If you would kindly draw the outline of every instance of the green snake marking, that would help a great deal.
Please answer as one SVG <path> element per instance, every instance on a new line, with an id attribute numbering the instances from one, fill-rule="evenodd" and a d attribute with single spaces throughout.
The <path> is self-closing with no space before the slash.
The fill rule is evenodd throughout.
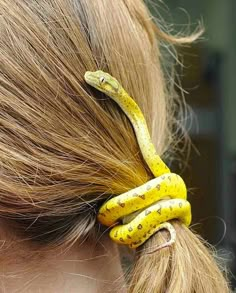
<path id="1" fill-rule="evenodd" d="M 191 222 L 191 207 L 187 199 L 187 191 L 184 182 L 180 176 L 170 172 L 169 168 L 165 164 L 158 155 L 152 142 L 145 119 L 139 107 L 136 103 L 128 94 L 116 79 L 109 74 L 100 70 L 95 72 L 86 71 L 84 78 L 87 83 L 98 90 L 104 93 L 115 101 L 125 113 L 129 119 L 133 127 L 142 155 L 153 174 L 155 178 L 140 186 L 113 198 L 104 203 L 101 207 L 98 214 L 98 219 L 102 224 L 110 227 L 114 226 L 110 231 L 110 236 L 116 243 L 129 245 L 132 249 L 141 245 L 152 235 L 161 229 L 167 229 L 170 233 L 171 237 L 169 241 L 157 248 L 169 246 L 175 242 L 176 235 L 174 227 L 167 221 L 175 218 L 181 220 L 188 227 Z M 124 224 L 126 218 L 131 218 L 128 224 L 116 225 L 122 220 Z"/>

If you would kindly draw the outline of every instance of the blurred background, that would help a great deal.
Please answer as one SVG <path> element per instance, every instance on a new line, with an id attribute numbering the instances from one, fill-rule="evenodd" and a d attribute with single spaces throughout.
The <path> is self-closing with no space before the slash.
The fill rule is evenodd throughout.
<path id="1" fill-rule="evenodd" d="M 185 94 L 186 102 L 193 108 L 192 123 L 190 118 L 185 121 L 190 134 L 193 145 L 191 149 L 188 165 L 181 173 L 191 191 L 189 195 L 193 211 L 193 228 L 212 244 L 216 247 L 218 254 L 222 257 L 222 261 L 231 271 L 230 277 L 234 288 L 236 285 L 236 96 L 236 14 L 236 0 L 166 0 L 162 1 L 154 0 L 150 4 L 154 9 L 150 7 L 154 15 L 159 12 L 166 22 L 174 25 L 172 29 L 177 32 L 182 31 L 190 23 L 196 26 L 198 21 L 202 19 L 205 29 L 204 40 L 190 46 L 179 49 L 178 53 L 183 57 L 184 68 L 179 74 L 182 86 L 189 94 Z"/>

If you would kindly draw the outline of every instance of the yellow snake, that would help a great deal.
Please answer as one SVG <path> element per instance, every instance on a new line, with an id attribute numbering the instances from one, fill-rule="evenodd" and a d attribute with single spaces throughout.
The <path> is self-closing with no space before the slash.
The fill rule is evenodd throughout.
<path id="1" fill-rule="evenodd" d="M 191 222 L 191 208 L 190 203 L 186 200 L 187 196 L 186 186 L 181 177 L 176 174 L 172 173 L 158 155 L 152 142 L 150 136 L 146 122 L 141 110 L 135 101 L 128 94 L 117 80 L 109 74 L 100 70 L 95 72 L 87 71 L 84 76 L 86 82 L 93 87 L 104 93 L 115 101 L 126 114 L 133 126 L 136 136 L 143 158 L 147 163 L 155 178 L 140 186 L 118 196 L 114 197 L 103 204 L 99 210 L 98 215 L 98 221 L 104 225 L 111 227 L 110 236 L 116 243 L 125 244 L 132 248 L 135 248 L 143 244 L 148 238 L 159 230 L 166 228 L 170 233 L 171 237 L 169 241 L 157 248 L 169 246 L 175 242 L 176 235 L 174 227 L 166 221 L 173 219 L 179 219 L 188 227 Z M 124 224 L 119 224 L 122 220 Z"/>

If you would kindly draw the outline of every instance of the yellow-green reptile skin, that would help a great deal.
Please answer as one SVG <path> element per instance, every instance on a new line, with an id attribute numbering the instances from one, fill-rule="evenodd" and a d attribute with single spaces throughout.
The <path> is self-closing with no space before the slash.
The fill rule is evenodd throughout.
<path id="1" fill-rule="evenodd" d="M 170 245 L 174 243 L 176 235 L 175 230 L 171 224 L 166 221 L 176 218 L 180 220 L 188 227 L 191 222 L 191 208 L 190 203 L 186 200 L 187 196 L 187 192 L 185 184 L 181 177 L 176 174 L 172 173 L 158 155 L 152 142 L 145 119 L 139 107 L 124 89 L 116 79 L 109 74 L 100 70 L 95 72 L 86 71 L 84 78 L 86 82 L 98 90 L 106 94 L 116 102 L 126 114 L 133 126 L 142 155 L 153 174 L 156 178 L 153 179 L 144 184 L 129 191 L 113 198 L 104 203 L 99 210 L 98 217 L 99 222 L 109 227 L 113 227 L 110 231 L 110 236 L 116 243 L 125 244 L 132 248 L 135 248 L 143 244 L 148 238 L 159 230 L 165 228 L 170 232 L 171 238 L 168 242 L 160 246 L 159 249 Z M 129 217 L 129 223 L 124 223 Z M 119 224 L 123 219 L 123 225 Z"/>

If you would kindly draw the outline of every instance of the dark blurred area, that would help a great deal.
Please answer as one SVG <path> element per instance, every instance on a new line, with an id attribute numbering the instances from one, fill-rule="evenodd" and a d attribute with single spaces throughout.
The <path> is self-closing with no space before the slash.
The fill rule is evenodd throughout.
<path id="1" fill-rule="evenodd" d="M 236 7 L 236 0 L 169 0 L 161 1 L 155 0 L 158 8 L 153 10 L 154 15 L 158 10 L 167 23 L 173 24 L 173 28 L 176 32 L 185 30 L 190 22 L 192 29 L 199 20 L 203 21 L 205 32 L 201 41 L 190 46 L 179 49 L 179 53 L 184 66 L 179 75 L 183 89 L 189 93 L 185 95 L 186 102 L 192 107 L 193 115 L 185 122 L 190 134 L 193 146 L 191 149 L 188 166 L 181 172 L 189 188 L 189 199 L 192 205 L 193 215 L 193 229 L 197 231 L 215 247 L 224 264 L 230 271 L 230 277 L 233 287 L 236 288 L 236 99 L 235 95 L 236 91 L 236 19 L 235 15 Z"/>

